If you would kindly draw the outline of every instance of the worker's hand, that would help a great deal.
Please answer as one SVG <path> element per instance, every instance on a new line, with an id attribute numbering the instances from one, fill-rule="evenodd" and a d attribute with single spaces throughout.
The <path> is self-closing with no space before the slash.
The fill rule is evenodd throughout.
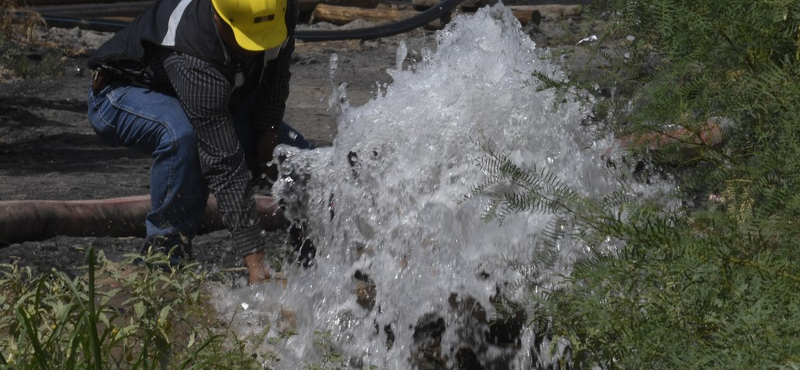
<path id="1" fill-rule="evenodd" d="M 275 148 L 279 143 L 279 132 L 267 131 L 262 134 L 258 143 L 258 152 L 256 170 L 253 177 L 252 184 L 260 189 L 269 186 L 276 181 L 278 174 L 277 165 L 267 165 L 273 158 L 273 152 Z"/>
<path id="2" fill-rule="evenodd" d="M 284 273 L 278 272 L 273 274 L 266 266 L 265 261 L 266 254 L 263 252 L 257 252 L 246 256 L 245 255 L 244 259 L 248 272 L 248 285 L 253 285 L 265 283 L 274 282 L 280 285 L 285 289 L 287 286 L 287 279 Z"/>
<path id="3" fill-rule="evenodd" d="M 270 271 L 266 267 L 264 263 L 265 256 L 265 252 L 258 252 L 243 257 L 248 270 L 248 285 L 251 285 L 269 281 L 271 277 Z"/>

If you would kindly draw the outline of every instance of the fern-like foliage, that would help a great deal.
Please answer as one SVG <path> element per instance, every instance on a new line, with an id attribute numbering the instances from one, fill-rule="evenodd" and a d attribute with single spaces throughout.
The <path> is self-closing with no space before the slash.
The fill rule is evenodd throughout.
<path id="1" fill-rule="evenodd" d="M 506 215 L 516 213 L 527 210 L 560 213 L 568 208 L 577 198 L 574 193 L 551 173 L 545 170 L 529 169 L 522 169 L 513 164 L 507 156 L 499 156 L 489 149 L 487 156 L 479 158 L 478 165 L 489 174 L 488 179 L 484 182 L 472 188 L 472 194 L 487 192 L 491 197 L 489 209 L 484 216 L 484 220 L 496 219 L 502 222 Z"/>
<path id="2" fill-rule="evenodd" d="M 491 179 L 475 187 L 472 196 L 487 195 L 493 199 L 486 217 L 498 220 L 513 212 L 546 212 L 560 215 L 538 242 L 531 244 L 531 259 L 526 263 L 511 263 L 525 278 L 523 282 L 539 293 L 546 280 L 540 274 L 557 263 L 553 241 L 563 237 L 563 224 L 574 225 L 572 237 L 578 237 L 591 246 L 597 246 L 610 238 L 624 242 L 626 246 L 616 255 L 597 254 L 576 264 L 566 283 L 529 298 L 527 311 L 536 313 L 531 324 L 548 335 L 567 339 L 571 345 L 573 365 L 577 368 L 679 368 L 746 369 L 791 363 L 800 349 L 800 306 L 800 269 L 794 266 L 794 254 L 798 247 L 794 233 L 775 232 L 775 221 L 768 217 L 756 224 L 751 223 L 762 218 L 750 208 L 748 224 L 743 223 L 738 213 L 720 209 L 683 209 L 673 213 L 623 192 L 598 200 L 587 199 L 569 189 L 544 169 L 524 170 L 511 163 L 507 157 L 490 152 L 481 163 Z M 497 307 L 500 313 L 514 310 Z"/>

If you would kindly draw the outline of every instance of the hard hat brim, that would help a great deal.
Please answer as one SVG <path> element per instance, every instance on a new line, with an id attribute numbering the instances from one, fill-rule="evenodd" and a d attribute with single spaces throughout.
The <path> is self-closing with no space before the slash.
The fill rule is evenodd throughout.
<path id="1" fill-rule="evenodd" d="M 262 51 L 280 46 L 287 39 L 288 32 L 284 23 L 279 26 L 274 28 L 271 32 L 265 33 L 261 32 L 248 34 L 235 27 L 231 27 L 233 31 L 237 44 L 245 50 L 254 51 Z"/>

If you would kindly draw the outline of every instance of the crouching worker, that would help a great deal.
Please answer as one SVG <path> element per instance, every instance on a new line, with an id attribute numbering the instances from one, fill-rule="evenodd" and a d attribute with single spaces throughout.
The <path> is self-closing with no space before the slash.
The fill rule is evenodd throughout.
<path id="1" fill-rule="evenodd" d="M 265 252 L 253 190 L 254 185 L 263 186 L 276 177 L 276 167 L 266 165 L 272 158 L 273 149 L 280 143 L 306 148 L 313 146 L 283 122 L 285 103 L 289 93 L 290 65 L 297 12 L 296 0 L 187 0 L 160 0 L 95 51 L 88 63 L 95 73 L 88 95 L 88 118 L 96 132 L 107 144 L 128 146 L 152 155 L 150 186 L 152 210 L 146 217 L 147 236 L 142 252 L 152 247 L 165 253 L 173 250 L 171 264 L 191 257 L 191 243 L 205 208 L 209 191 L 216 197 L 221 217 L 235 244 L 235 253 L 242 257 L 248 269 L 251 285 L 270 277 L 264 264 Z"/>

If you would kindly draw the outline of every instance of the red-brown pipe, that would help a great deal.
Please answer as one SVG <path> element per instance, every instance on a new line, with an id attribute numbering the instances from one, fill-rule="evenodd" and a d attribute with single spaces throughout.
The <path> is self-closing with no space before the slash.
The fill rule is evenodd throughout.
<path id="1" fill-rule="evenodd" d="M 16 201 L 0 201 L 0 245 L 46 239 L 57 235 L 72 236 L 110 236 L 114 237 L 135 236 L 142 237 L 146 234 L 144 221 L 147 213 L 151 210 L 150 196 L 133 196 L 128 197 L 94 200 L 78 200 L 68 201 L 46 200 Z M 262 228 L 269 231 L 281 229 L 288 225 L 274 198 L 263 196 L 256 196 L 256 202 L 260 215 Z M 208 200 L 206 209 L 200 227 L 200 233 L 223 229 L 224 225 L 219 214 L 216 200 L 212 195 Z"/>
<path id="2" fill-rule="evenodd" d="M 696 133 L 684 128 L 680 128 L 670 131 L 662 133 L 652 133 L 639 136 L 628 136 L 620 138 L 619 140 L 623 147 L 634 147 L 656 149 L 667 147 L 672 144 L 681 143 L 700 145 L 704 145 L 716 148 L 723 144 L 724 140 L 723 129 L 717 124 L 713 122 L 709 122 Z"/>

